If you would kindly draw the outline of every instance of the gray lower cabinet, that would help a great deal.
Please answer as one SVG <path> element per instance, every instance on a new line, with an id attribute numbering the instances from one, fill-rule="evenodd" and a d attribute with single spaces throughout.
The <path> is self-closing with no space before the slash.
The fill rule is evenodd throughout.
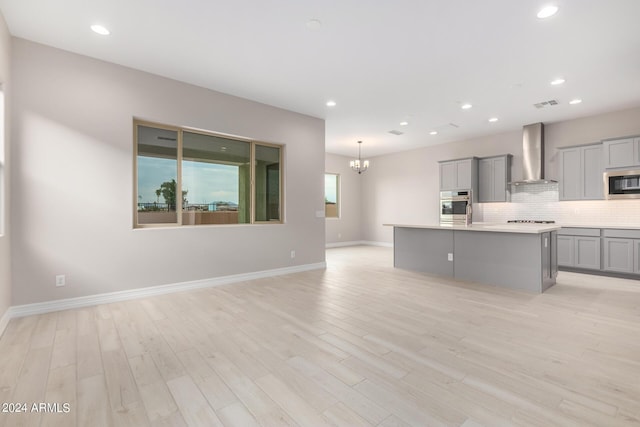
<path id="1" fill-rule="evenodd" d="M 572 268 L 583 270 L 598 270 L 602 272 L 610 272 L 637 278 L 640 273 L 640 229 L 604 229 L 573 227 L 564 227 L 558 231 L 557 244 L 557 258 L 559 267 Z"/>
<path id="2" fill-rule="evenodd" d="M 601 229 L 597 228 L 563 227 L 558 233 L 558 240 L 557 244 L 558 250 L 558 266 L 585 269 L 601 269 Z"/>
<path id="3" fill-rule="evenodd" d="M 494 202 L 505 202 L 510 201 L 510 193 L 508 183 L 510 181 L 511 159 L 512 155 L 493 156 L 495 157 L 482 158 L 478 160 L 478 196 L 477 201 L 481 203 Z"/>
<path id="4" fill-rule="evenodd" d="M 574 261 L 576 268 L 594 269 L 599 270 L 601 267 L 601 247 L 600 249 L 601 242 L 599 237 L 593 237 L 578 236 L 574 237 L 575 257 Z"/>
<path id="5" fill-rule="evenodd" d="M 558 257 L 558 262 L 559 266 L 566 267 L 574 267 L 574 236 L 570 236 L 558 235 L 557 239 Z"/>
<path id="6" fill-rule="evenodd" d="M 597 270 L 601 269 L 601 237 L 589 236 L 558 235 L 557 239 L 558 261 L 558 266 L 576 268 Z M 593 229 L 594 234 L 600 232 L 599 229 Z"/>
<path id="7" fill-rule="evenodd" d="M 595 200 L 604 198 L 603 181 L 603 176 L 604 168 L 602 158 L 603 145 L 599 143 L 590 145 L 559 149 L 559 200 Z"/>
<path id="8" fill-rule="evenodd" d="M 603 270 L 622 273 L 634 273 L 634 246 L 637 242 L 633 239 L 623 238 L 614 238 L 606 237 L 603 239 L 604 253 L 604 261 Z"/>

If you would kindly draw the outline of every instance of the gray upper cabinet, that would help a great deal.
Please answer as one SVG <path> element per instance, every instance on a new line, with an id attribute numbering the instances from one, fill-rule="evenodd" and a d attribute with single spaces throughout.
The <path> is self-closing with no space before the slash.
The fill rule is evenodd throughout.
<path id="1" fill-rule="evenodd" d="M 440 178 L 440 191 L 453 190 L 471 190 L 475 193 L 477 190 L 478 163 L 476 157 L 440 162 L 439 166 Z"/>
<path id="2" fill-rule="evenodd" d="M 510 201 L 510 193 L 508 183 L 510 181 L 511 161 L 512 156 L 509 154 L 494 157 L 482 158 L 478 160 L 478 202 L 482 203 L 491 202 L 503 202 Z"/>
<path id="3" fill-rule="evenodd" d="M 581 185 L 579 180 L 580 172 L 580 149 L 576 147 L 572 148 L 560 149 L 558 158 L 559 160 L 559 200 L 575 200 L 580 199 L 580 187 Z"/>
<path id="4" fill-rule="evenodd" d="M 604 150 L 603 154 L 604 160 L 604 167 L 608 169 L 623 168 L 636 167 L 640 166 L 640 137 L 628 137 L 603 141 L 603 146 Z"/>
<path id="5" fill-rule="evenodd" d="M 603 145 L 599 143 L 591 145 L 559 149 L 559 200 L 595 200 L 604 198 L 603 181 L 603 176 L 604 168 L 602 159 Z"/>
<path id="6" fill-rule="evenodd" d="M 452 190 L 457 188 L 457 170 L 458 166 L 457 166 L 456 162 L 448 162 L 446 163 L 441 163 L 439 167 L 440 167 L 440 190 Z"/>

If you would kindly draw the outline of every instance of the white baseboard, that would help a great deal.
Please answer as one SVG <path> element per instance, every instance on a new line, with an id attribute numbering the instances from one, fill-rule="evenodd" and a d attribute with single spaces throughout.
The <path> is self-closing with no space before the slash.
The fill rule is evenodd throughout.
<path id="1" fill-rule="evenodd" d="M 372 246 L 388 247 L 391 248 L 393 247 L 393 243 L 391 242 L 386 242 L 368 241 L 364 241 L 360 244 Z"/>
<path id="2" fill-rule="evenodd" d="M 393 247 L 393 243 L 382 242 L 368 241 L 361 240 L 359 241 L 335 242 L 326 244 L 324 248 L 334 248 L 341 247 L 356 246 L 365 245 L 374 246 L 389 247 Z"/>
<path id="3" fill-rule="evenodd" d="M 345 247 L 362 245 L 362 241 L 346 241 L 344 242 L 339 242 L 327 243 L 325 246 L 326 248 L 330 248 Z"/>
<path id="4" fill-rule="evenodd" d="M 11 307 L 9 307 L 5 312 L 0 319 L 0 336 L 1 338 L 11 318 L 10 313 Z"/>
<path id="5" fill-rule="evenodd" d="M 0 336 L 9 320 L 13 318 L 96 305 L 166 294 L 190 290 L 199 289 L 263 278 L 283 275 L 318 269 L 326 269 L 326 261 L 321 263 L 309 264 L 241 274 L 225 276 L 207 279 L 148 287 L 135 289 L 80 297 L 56 300 L 10 307 L 0 321 Z"/>

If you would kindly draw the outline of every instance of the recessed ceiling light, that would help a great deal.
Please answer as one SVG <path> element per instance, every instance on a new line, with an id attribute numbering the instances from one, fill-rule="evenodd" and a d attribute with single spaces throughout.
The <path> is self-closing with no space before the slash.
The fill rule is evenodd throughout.
<path id="1" fill-rule="evenodd" d="M 561 78 L 557 78 L 557 79 L 551 81 L 550 84 L 553 85 L 560 85 L 564 83 L 565 83 L 565 79 Z"/>
<path id="2" fill-rule="evenodd" d="M 326 102 L 326 106 L 331 107 L 333 107 L 337 105 L 335 101 L 331 100 L 330 100 Z"/>
<path id="3" fill-rule="evenodd" d="M 430 135 L 436 135 L 439 133 L 436 131 L 432 131 L 431 130 Z"/>
<path id="4" fill-rule="evenodd" d="M 582 99 L 574 99 L 570 101 L 569 104 L 574 105 L 582 103 Z"/>
<path id="5" fill-rule="evenodd" d="M 558 10 L 558 7 L 554 5 L 549 5 L 544 7 L 537 13 L 537 17 L 540 19 L 544 19 L 552 16 L 556 14 Z"/>
<path id="6" fill-rule="evenodd" d="M 403 121 L 399 123 L 401 126 L 407 126 L 409 124 L 408 121 Z"/>
<path id="7" fill-rule="evenodd" d="M 91 26 L 91 30 L 98 34 L 103 35 L 109 35 L 110 33 L 110 31 L 106 28 L 104 26 L 97 24 L 95 24 Z"/>
<path id="8" fill-rule="evenodd" d="M 322 24 L 318 19 L 312 19 L 308 21 L 307 21 L 305 25 L 309 30 L 314 31 L 318 30 L 321 28 Z"/>
<path id="9" fill-rule="evenodd" d="M 466 103 L 462 105 L 461 108 L 465 110 L 472 108 L 472 105 L 468 103 Z"/>
<path id="10" fill-rule="evenodd" d="M 492 123 L 495 122 L 499 121 L 498 120 L 498 118 L 496 117 L 491 117 L 493 118 L 489 118 L 488 121 Z"/>

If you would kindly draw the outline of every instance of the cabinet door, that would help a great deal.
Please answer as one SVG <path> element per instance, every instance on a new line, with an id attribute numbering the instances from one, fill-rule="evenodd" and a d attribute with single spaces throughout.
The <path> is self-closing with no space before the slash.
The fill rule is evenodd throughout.
<path id="1" fill-rule="evenodd" d="M 541 237 L 542 245 L 542 261 L 541 265 L 542 269 L 542 273 L 543 283 L 547 279 L 551 278 L 551 233 L 550 232 L 546 233 L 542 233 Z"/>
<path id="2" fill-rule="evenodd" d="M 637 165 L 640 165 L 640 137 L 636 138 L 634 138 L 635 161 L 636 166 Z"/>
<path id="3" fill-rule="evenodd" d="M 603 180 L 603 176 L 604 170 L 602 158 L 602 145 L 597 145 L 582 147 L 581 169 L 582 181 L 582 199 L 604 199 Z"/>
<path id="4" fill-rule="evenodd" d="M 457 171 L 456 162 L 449 162 L 445 163 L 440 163 L 440 190 L 451 190 L 456 189 L 457 175 Z"/>
<path id="5" fill-rule="evenodd" d="M 574 267 L 574 236 L 569 236 L 557 235 L 557 261 L 559 266 Z"/>
<path id="6" fill-rule="evenodd" d="M 559 189 L 559 200 L 579 200 L 581 197 L 580 166 L 581 162 L 581 152 L 579 148 L 567 148 L 559 151 L 560 178 Z"/>
<path id="7" fill-rule="evenodd" d="M 457 189 L 472 189 L 472 163 L 471 158 L 467 160 L 461 160 L 456 162 L 457 170 Z"/>
<path id="8" fill-rule="evenodd" d="M 550 233 L 551 237 L 551 278 L 555 279 L 557 277 L 558 271 L 558 231 L 554 231 Z"/>
<path id="9" fill-rule="evenodd" d="M 481 203 L 495 201 L 494 190 L 494 166 L 493 159 L 489 158 L 479 160 L 478 170 L 479 178 L 479 190 L 478 201 Z"/>
<path id="10" fill-rule="evenodd" d="M 626 273 L 633 273 L 634 269 L 633 255 L 634 249 L 634 239 L 612 238 L 603 238 L 604 250 L 604 263 L 603 270 Z"/>
<path id="11" fill-rule="evenodd" d="M 600 270 L 601 266 L 601 253 L 600 244 L 601 246 L 600 238 L 596 237 L 590 237 L 576 236 L 574 239 L 574 257 L 575 267 L 580 268 Z"/>
<path id="12" fill-rule="evenodd" d="M 638 164 L 635 154 L 634 145 L 634 138 L 625 138 L 622 139 L 606 141 L 603 143 L 604 153 L 605 168 L 609 168 L 630 167 Z"/>
<path id="13" fill-rule="evenodd" d="M 640 240 L 634 240 L 634 272 L 638 274 L 640 274 Z"/>
<path id="14" fill-rule="evenodd" d="M 507 182 L 507 156 L 503 157 L 498 157 L 493 159 L 493 201 L 498 202 L 506 202 L 507 200 L 506 188 Z"/>

